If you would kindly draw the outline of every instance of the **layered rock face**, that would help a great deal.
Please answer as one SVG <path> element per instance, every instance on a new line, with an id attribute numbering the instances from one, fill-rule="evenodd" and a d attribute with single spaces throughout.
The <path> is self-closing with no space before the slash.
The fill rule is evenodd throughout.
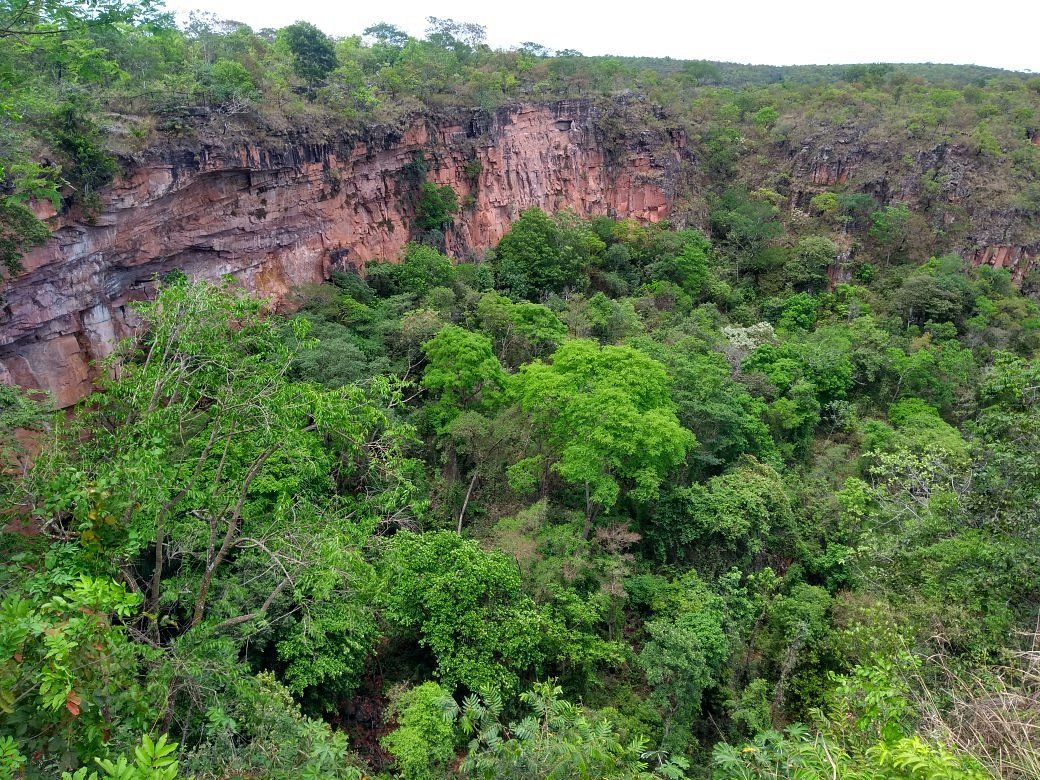
<path id="1" fill-rule="evenodd" d="M 806 210 L 813 195 L 826 190 L 861 192 L 872 196 L 880 203 L 906 202 L 917 213 L 931 212 L 932 230 L 937 250 L 957 252 L 974 265 L 989 265 L 1008 270 L 1016 283 L 1023 284 L 1031 273 L 1040 270 L 1040 231 L 1036 222 L 1014 202 L 1022 183 L 1016 183 L 990 159 L 984 158 L 961 142 L 919 146 L 911 153 L 900 153 L 887 137 L 873 135 L 868 121 L 820 131 L 782 145 L 782 154 L 790 161 L 790 198 L 793 205 Z"/>
<path id="2" fill-rule="evenodd" d="M 582 216 L 600 215 L 654 222 L 666 216 L 675 195 L 684 140 L 679 133 L 642 133 L 632 138 L 608 138 L 597 126 L 597 110 L 585 103 L 559 102 L 554 104 L 505 108 L 496 112 L 468 111 L 439 119 L 420 118 L 403 130 L 373 130 L 364 136 L 317 143 L 290 135 L 236 134 L 155 145 L 102 195 L 103 208 L 92 224 L 52 217 L 53 239 L 24 259 L 25 272 L 5 285 L 0 310 L 0 381 L 48 391 L 60 407 L 70 405 L 90 391 L 94 361 L 104 357 L 135 322 L 129 303 L 150 296 L 156 276 L 177 269 L 194 278 L 216 279 L 231 273 L 250 289 L 281 302 L 296 285 L 323 281 L 333 270 L 361 270 L 369 259 L 396 259 L 410 237 L 416 193 L 422 174 L 415 162 L 422 155 L 429 180 L 452 186 L 465 204 L 445 240 L 449 252 L 458 257 L 493 246 L 523 209 L 536 205 L 550 212 L 569 207 Z"/>
<path id="3" fill-rule="evenodd" d="M 168 135 L 124 163 L 125 175 L 102 193 L 102 209 L 90 225 L 73 213 L 50 216 L 54 238 L 24 259 L 25 272 L 0 288 L 0 381 L 49 391 L 58 405 L 68 406 L 89 392 L 97 363 L 135 325 L 131 302 L 151 296 L 156 276 L 177 269 L 196 279 L 234 275 L 247 287 L 282 304 L 296 285 L 320 282 L 339 269 L 362 272 L 370 259 L 396 260 L 413 233 L 416 199 L 423 179 L 452 186 L 464 205 L 444 240 L 449 253 L 462 259 L 494 245 L 522 210 L 535 205 L 551 213 L 567 207 L 582 216 L 601 215 L 651 222 L 667 217 L 704 226 L 708 207 L 701 193 L 710 185 L 678 124 L 669 127 L 663 116 L 632 113 L 621 98 L 607 109 L 580 100 L 507 107 L 492 111 L 458 109 L 436 116 L 421 116 L 399 127 L 370 128 L 354 135 L 318 130 L 285 130 L 252 124 L 256 117 L 206 117 L 186 135 Z M 812 196 L 826 190 L 868 193 L 880 203 L 903 202 L 930 220 L 919 251 L 955 251 L 975 263 L 1007 268 L 1017 282 L 1027 284 L 1040 268 L 1040 227 L 1014 204 L 1014 181 L 962 143 L 897 147 L 863 121 L 838 127 L 826 123 L 764 146 L 742 162 L 741 178 L 748 187 L 776 187 L 791 209 L 809 209 Z M 847 281 L 848 269 L 833 268 L 832 283 Z M 842 245 L 843 260 L 852 258 L 858 247 Z"/>

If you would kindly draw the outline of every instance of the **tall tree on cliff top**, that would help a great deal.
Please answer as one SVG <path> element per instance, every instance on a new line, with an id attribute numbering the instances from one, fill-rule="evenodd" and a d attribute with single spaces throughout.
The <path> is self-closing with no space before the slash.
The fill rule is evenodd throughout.
<path id="1" fill-rule="evenodd" d="M 337 65 L 335 48 L 330 38 L 318 28 L 307 22 L 299 21 L 280 30 L 278 35 L 285 43 L 293 56 L 293 66 L 296 74 L 310 85 L 314 85 L 322 81 Z"/>

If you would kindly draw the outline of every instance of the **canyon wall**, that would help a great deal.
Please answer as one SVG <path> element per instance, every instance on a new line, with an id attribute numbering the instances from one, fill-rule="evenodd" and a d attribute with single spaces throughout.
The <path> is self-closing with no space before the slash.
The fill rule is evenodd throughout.
<path id="1" fill-rule="evenodd" d="M 53 239 L 24 258 L 24 272 L 4 285 L 0 307 L 0 381 L 48 391 L 60 407 L 70 405 L 90 391 L 93 367 L 134 324 L 129 303 L 149 296 L 157 276 L 177 268 L 193 278 L 217 279 L 229 273 L 256 292 L 282 302 L 296 284 L 321 282 L 334 270 L 360 270 L 371 259 L 396 259 L 409 238 L 418 184 L 417 154 L 426 158 L 427 179 L 452 186 L 465 204 L 445 239 L 449 252 L 459 258 L 494 245 L 522 209 L 533 207 L 654 222 L 666 216 L 675 195 L 684 142 L 681 132 L 641 132 L 629 138 L 612 138 L 598 127 L 598 110 L 582 101 L 458 112 L 437 118 L 419 117 L 402 129 L 374 128 L 359 136 L 313 141 L 314 133 L 214 131 L 184 139 L 167 138 L 125 165 L 125 174 L 102 193 L 102 208 L 92 223 L 66 215 L 51 215 Z"/>
<path id="2" fill-rule="evenodd" d="M 608 108 L 579 100 L 512 106 L 491 111 L 459 109 L 417 116 L 394 127 L 371 127 L 354 133 L 313 127 L 281 128 L 263 125 L 258 117 L 205 115 L 161 133 L 123 160 L 124 175 L 103 191 L 100 210 L 91 221 L 75 211 L 48 215 L 53 239 L 24 258 L 25 271 L 0 289 L 0 381 L 48 391 L 62 407 L 88 394 L 97 364 L 135 324 L 131 303 L 151 295 L 156 277 L 176 269 L 198 279 L 234 275 L 249 289 L 283 303 L 296 285 L 321 282 L 334 271 L 362 271 L 369 260 L 395 259 L 411 237 L 419 185 L 424 179 L 452 186 L 464 205 L 444 239 L 449 254 L 464 259 L 494 245 L 522 210 L 531 206 L 652 222 L 669 216 L 679 224 L 706 225 L 708 177 L 683 129 L 646 106 L 629 105 L 620 97 Z M 789 215 L 809 209 L 812 196 L 827 189 L 870 194 L 879 203 L 907 202 L 918 215 L 909 239 L 914 257 L 953 250 L 974 263 L 1003 267 L 1033 292 L 1040 263 L 1040 226 L 1016 205 L 1017 184 L 964 142 L 898 146 L 863 119 L 838 126 L 825 122 L 794 128 L 787 137 L 758 142 L 760 154 L 744 155 L 738 176 L 748 188 L 766 187 L 786 198 Z M 844 249 L 848 261 L 861 248 L 854 240 Z"/>

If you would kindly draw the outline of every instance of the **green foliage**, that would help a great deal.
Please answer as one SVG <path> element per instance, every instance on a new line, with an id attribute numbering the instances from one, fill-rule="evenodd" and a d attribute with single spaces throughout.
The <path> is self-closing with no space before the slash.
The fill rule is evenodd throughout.
<path id="1" fill-rule="evenodd" d="M 488 292 L 482 296 L 475 310 L 476 317 L 481 329 L 493 337 L 496 355 L 507 365 L 516 366 L 537 357 L 542 357 L 556 349 L 563 341 L 567 333 L 567 328 L 557 315 L 545 306 L 524 301 L 514 303 L 507 298 L 494 292 Z"/>
<path id="2" fill-rule="evenodd" d="M 673 282 L 692 295 L 697 295 L 702 291 L 710 279 L 711 245 L 707 238 L 695 230 L 682 231 L 683 238 L 681 247 L 673 254 L 669 253 L 646 269 L 650 280 L 661 279 Z"/>
<path id="3" fill-rule="evenodd" d="M 80 201 L 92 209 L 97 190 L 110 182 L 119 171 L 117 163 L 104 148 L 100 130 L 95 123 L 86 113 L 83 106 L 77 101 L 68 101 L 58 107 L 53 126 L 54 144 L 69 162 L 63 169 L 63 174 L 76 189 Z"/>
<path id="4" fill-rule="evenodd" d="M 294 72 L 309 85 L 313 85 L 325 79 L 337 64 L 335 48 L 330 38 L 315 26 L 307 22 L 299 21 L 278 31 L 279 38 L 286 46 L 291 54 Z"/>
<path id="5" fill-rule="evenodd" d="M 991 776 L 969 756 L 957 753 L 941 744 L 928 744 L 917 735 L 907 736 L 911 711 L 906 684 L 900 673 L 913 671 L 914 661 L 908 657 L 901 660 L 911 668 L 878 659 L 868 666 L 857 666 L 850 677 L 839 678 L 828 712 L 818 712 L 814 729 L 797 724 L 788 727 L 784 733 L 768 730 L 760 732 L 751 743 L 739 748 L 724 744 L 716 745 L 713 755 L 713 778 L 720 780 L 731 778 L 897 778 L 904 780 L 951 778 L 958 780 L 984 780 Z"/>
<path id="6" fill-rule="evenodd" d="M 783 226 L 777 219 L 777 209 L 767 201 L 751 197 L 746 190 L 740 187 L 730 187 L 719 198 L 710 215 L 712 235 L 739 256 L 748 259 L 763 248 L 768 242 L 777 237 L 783 232 Z"/>
<path id="7" fill-rule="evenodd" d="M 178 762 L 174 754 L 178 747 L 176 743 L 168 742 L 165 734 L 154 741 L 146 734 L 141 737 L 141 744 L 134 748 L 132 762 L 123 754 L 114 762 L 108 759 L 94 759 L 101 770 L 100 776 L 95 770 L 88 773 L 87 768 L 82 768 L 73 773 L 62 773 L 63 780 L 99 780 L 100 778 L 116 780 L 175 780 L 178 776 Z"/>
<path id="8" fill-rule="evenodd" d="M 16 776 L 26 763 L 26 759 L 18 750 L 14 739 L 10 737 L 0 737 L 0 776 L 7 780 Z"/>
<path id="9" fill-rule="evenodd" d="M 388 542 L 380 564 L 383 575 L 383 616 L 393 625 L 417 631 L 420 644 L 432 652 L 441 684 L 449 691 L 462 684 L 471 691 L 492 690 L 509 693 L 517 690 L 520 673 L 538 667 L 544 660 L 541 637 L 544 621 L 531 600 L 522 593 L 520 575 L 514 562 L 501 553 L 483 551 L 476 543 L 449 532 L 417 534 L 402 531 Z"/>
<path id="10" fill-rule="evenodd" d="M 505 384 L 506 376 L 493 352 L 491 340 L 486 336 L 468 331 L 453 325 L 446 325 L 435 337 L 424 344 L 423 349 L 428 361 L 422 380 L 423 386 L 439 399 L 430 414 L 440 430 L 464 408 L 489 409 L 494 407 Z"/>
<path id="11" fill-rule="evenodd" d="M 590 341 L 568 341 L 554 353 L 551 364 L 536 362 L 523 367 L 511 385 L 510 395 L 532 416 L 535 426 L 556 455 L 552 467 L 568 482 L 584 487 L 586 516 L 589 524 L 601 509 L 611 509 L 621 497 L 622 481 L 631 485 L 626 492 L 638 502 L 654 498 L 662 481 L 696 443 L 693 435 L 679 425 L 670 397 L 667 373 L 662 365 L 631 347 L 598 346 Z"/>
<path id="12" fill-rule="evenodd" d="M 787 275 L 791 284 L 796 287 L 818 290 L 826 283 L 826 271 L 835 261 L 838 252 L 836 244 L 826 237 L 818 236 L 810 236 L 800 240 L 795 249 L 795 258 L 796 262 L 787 268 Z"/>
<path id="13" fill-rule="evenodd" d="M 753 113 L 752 120 L 754 124 L 764 129 L 768 129 L 772 127 L 779 118 L 779 113 L 773 106 L 766 106 Z"/>
<path id="14" fill-rule="evenodd" d="M 400 263 L 373 263 L 366 266 L 367 280 L 369 285 L 376 290 L 388 295 L 406 294 L 418 297 L 437 287 L 449 287 L 455 282 L 456 270 L 449 258 L 430 246 L 410 242 L 405 248 Z"/>
<path id="15" fill-rule="evenodd" d="M 44 424 L 44 412 L 47 406 L 33 400 L 30 395 L 14 385 L 0 384 L 0 501 L 6 501 L 17 492 L 17 476 L 25 471 L 30 461 L 30 450 L 19 438 L 19 430 L 26 432 L 42 428 Z"/>
<path id="16" fill-rule="evenodd" d="M 910 214 L 909 207 L 904 203 L 889 205 L 882 209 L 871 214 L 871 225 L 868 232 L 870 238 L 874 240 L 885 253 L 886 261 L 890 259 L 893 253 L 905 240 Z"/>
<path id="17" fill-rule="evenodd" d="M 361 761 L 349 752 L 346 736 L 320 720 L 304 717 L 289 691 L 276 680 L 272 672 L 263 672 L 253 677 L 240 667 L 219 666 L 216 676 L 207 667 L 216 659 L 206 659 L 206 663 L 191 670 L 208 684 L 215 686 L 221 695 L 215 698 L 195 725 L 206 737 L 181 754 L 185 774 L 204 780 L 231 777 L 266 776 L 297 776 L 314 779 L 359 780 L 366 775 Z"/>
<path id="18" fill-rule="evenodd" d="M 57 565 L 61 554 L 56 552 L 50 560 L 52 570 L 7 587 L 0 611 L 0 709 L 4 714 L 0 735 L 19 738 L 20 748 L 35 755 L 66 751 L 84 761 L 104 750 L 105 734 L 114 731 L 148 727 L 147 712 L 141 710 L 145 695 L 132 678 L 138 662 L 122 623 L 136 614 L 142 598 L 109 578 L 77 575 Z M 5 566 L 3 573 L 8 580 L 17 572 Z M 17 566 L 25 557 L 17 556 L 9 563 Z"/>
<path id="19" fill-rule="evenodd" d="M 403 691 L 394 701 L 390 711 L 396 718 L 397 727 L 381 741 L 383 746 L 394 756 L 402 776 L 408 780 L 431 780 L 439 775 L 455 756 L 455 731 L 450 720 L 446 715 L 456 706 L 447 691 L 435 682 L 426 682 L 416 687 Z"/>
<path id="20" fill-rule="evenodd" d="M 819 302 L 814 298 L 806 293 L 799 293 L 786 297 L 781 303 L 777 323 L 779 327 L 789 330 L 810 330 L 816 322 L 819 310 Z"/>
<path id="21" fill-rule="evenodd" d="M 702 562 L 702 568 L 721 573 L 733 565 L 749 568 L 767 552 L 781 554 L 785 550 L 792 551 L 794 515 L 779 474 L 769 467 L 748 457 L 730 471 L 712 478 L 705 484 L 674 488 L 663 498 L 654 517 L 651 535 L 674 554 L 693 562 Z"/>
<path id="22" fill-rule="evenodd" d="M 810 204 L 813 209 L 828 217 L 832 217 L 838 213 L 841 208 L 841 202 L 838 195 L 832 192 L 822 192 L 811 199 Z"/>
<path id="23" fill-rule="evenodd" d="M 448 185 L 438 186 L 431 182 L 424 182 L 421 186 L 416 211 L 416 227 L 426 231 L 435 230 L 444 231 L 450 224 L 459 207 L 457 193 Z"/>
<path id="24" fill-rule="evenodd" d="M 871 215 L 875 213 L 877 203 L 872 196 L 862 193 L 846 193 L 839 196 L 840 212 L 845 223 L 850 229 L 863 229 L 871 224 Z"/>
<path id="25" fill-rule="evenodd" d="M 707 350 L 692 339 L 686 339 L 669 348 L 650 342 L 645 344 L 646 352 L 666 365 L 672 384 L 671 394 L 680 424 L 695 434 L 697 445 L 688 459 L 707 475 L 723 469 L 745 454 L 754 455 L 765 461 L 774 461 L 779 457 L 767 427 L 762 419 L 767 406 L 748 392 L 746 386 L 733 379 L 729 363 L 721 353 Z"/>
<path id="26" fill-rule="evenodd" d="M 65 709 L 86 732 L 82 740 L 93 751 L 102 731 L 94 716 L 118 711 L 123 728 L 134 727 L 133 707 L 147 703 L 130 678 L 138 661 L 106 615 L 113 610 L 156 650 L 233 659 L 245 640 L 265 646 L 295 692 L 341 695 L 356 685 L 375 636 L 371 570 L 358 550 L 384 514 L 412 510 L 412 486 L 398 480 L 409 468 L 399 449 L 410 434 L 357 386 L 329 391 L 286 379 L 296 340 L 305 334 L 305 321 L 286 331 L 264 316 L 261 303 L 232 288 L 180 281 L 162 289 L 157 301 L 141 307 L 143 331 L 120 347 L 121 371 L 71 424 L 60 423 L 22 487 L 36 519 L 66 552 L 58 571 L 85 571 L 79 590 L 107 586 L 109 602 L 96 604 L 82 617 L 110 643 L 76 639 L 75 652 L 102 652 L 117 655 L 96 694 L 97 681 L 78 682 L 60 654 L 37 671 L 48 679 L 22 678 L 26 670 L 15 666 L 10 686 L 39 685 L 46 702 L 26 716 L 53 721 Z M 109 605 L 122 590 L 110 580 L 113 574 L 132 584 L 135 595 Z M 170 692 L 172 708 L 182 693 L 193 701 L 206 696 L 178 684 Z M 4 606 L 31 620 L 32 602 L 17 601 Z M 121 701 L 111 709 L 94 704 L 112 695 Z M 121 570 L 118 561 L 142 561 L 140 566 Z M 85 669 L 102 673 L 106 664 L 87 664 Z M 171 660 L 157 681 L 179 666 Z M 75 589 L 60 598 L 74 605 Z M 67 616 L 66 624 L 79 630 L 80 623 Z M 337 495 L 337 485 L 353 486 Z"/>
<path id="27" fill-rule="evenodd" d="M 28 207 L 9 198 L 0 198 L 0 271 L 12 276 L 21 270 L 21 256 L 32 247 L 42 245 L 50 236 L 50 232 L 45 223 L 36 218 Z"/>
<path id="28" fill-rule="evenodd" d="M 550 292 L 561 292 L 564 288 L 580 284 L 579 275 L 586 257 L 603 245 L 591 232 L 562 230 L 548 215 L 535 207 L 524 211 L 501 240 L 495 250 L 495 269 L 497 282 L 511 297 L 533 299 Z"/>
<path id="29" fill-rule="evenodd" d="M 694 577 L 688 577 L 673 614 L 656 618 L 645 623 L 647 638 L 639 655 L 639 662 L 653 691 L 652 698 L 657 699 L 664 713 L 665 727 L 664 747 L 679 751 L 684 750 L 686 737 L 693 719 L 699 713 L 703 691 L 717 682 L 719 673 L 730 652 L 730 646 L 723 628 L 724 608 L 720 599 L 712 594 Z"/>
<path id="30" fill-rule="evenodd" d="M 503 708 L 502 700 L 494 695 L 468 696 L 458 716 L 462 733 L 471 738 L 468 753 L 461 766 L 464 776 L 478 778 L 540 778 L 549 779 L 614 777 L 629 780 L 649 780 L 656 777 L 678 780 L 684 777 L 688 763 L 680 757 L 671 760 L 661 757 L 654 768 L 648 766 L 645 739 L 637 736 L 626 741 L 618 734 L 610 720 L 564 700 L 561 688 L 550 682 L 535 684 L 533 689 L 522 694 L 521 699 L 529 713 L 524 719 L 506 725 L 501 719 Z"/>
<path id="31" fill-rule="evenodd" d="M 212 73 L 212 78 L 215 97 L 220 101 L 243 100 L 255 99 L 257 95 L 256 86 L 252 75 L 241 63 L 233 60 L 220 60 L 213 64 Z"/>
<path id="32" fill-rule="evenodd" d="M 1036 531 L 1040 309 L 1014 286 L 1036 281 L 943 253 L 979 239 L 978 214 L 996 214 L 1007 246 L 1030 247 L 1037 202 L 1037 86 L 1020 75 L 948 66 L 774 68 L 583 56 L 526 43 L 520 51 L 493 51 L 480 26 L 435 17 L 421 40 L 385 23 L 336 41 L 302 22 L 275 33 L 199 15 L 182 31 L 136 2 L 0 7 L 0 263 L 9 276 L 48 232 L 34 216 L 48 200 L 64 221 L 92 220 L 120 159 L 144 153 L 150 130 L 191 138 L 290 124 L 319 144 L 379 125 L 393 138 L 419 116 L 477 106 L 461 158 L 471 200 L 483 179 L 479 138 L 499 105 L 564 98 L 611 101 L 574 129 L 602 140 L 610 172 L 642 129 L 688 139 L 679 181 L 700 183 L 671 197 L 673 218 L 711 231 L 526 210 L 485 263 L 455 262 L 436 250 L 461 215 L 455 191 L 433 183 L 431 148 L 390 176 L 417 221 L 400 263 L 368 263 L 366 280 L 338 273 L 333 287 L 300 291 L 303 315 L 286 323 L 235 289 L 171 282 L 141 314 L 140 328 L 99 371 L 99 394 L 49 423 L 34 402 L 0 386 L 1 544 L 0 774 L 166 776 L 174 765 L 138 766 L 141 733 L 169 733 L 161 758 L 198 777 L 358 777 L 372 773 L 318 714 L 358 735 L 357 749 L 380 764 L 376 733 L 404 776 L 681 777 L 689 760 L 720 777 L 978 778 L 985 772 L 940 739 L 977 750 L 995 777 L 1007 771 L 965 731 L 989 703 L 1030 701 L 1007 681 L 1007 660 L 1029 652 L 1040 597 Z M 849 167 L 838 153 L 847 137 L 880 152 Z M 1008 745 L 1025 705 L 1014 704 L 989 745 Z M 714 740 L 750 739 L 744 748 L 716 747 L 714 770 L 702 766 Z M 511 698 L 543 674 L 556 674 L 573 706 L 553 683 Z M 372 714 L 391 691 L 389 731 Z M 334 170 L 324 175 L 327 194 L 341 190 Z M 904 183 L 894 202 L 883 178 Z M 471 693 L 457 709 L 450 693 Z"/>
<path id="33" fill-rule="evenodd" d="M 824 780 L 828 778 L 843 778 L 847 780 L 938 780 L 943 777 L 952 780 L 985 780 L 991 776 L 970 760 L 960 756 L 941 746 L 928 745 L 917 737 L 905 739 L 891 745 L 880 745 L 865 754 L 847 754 L 826 738 L 800 725 L 789 726 L 784 734 L 774 731 L 761 732 L 753 742 L 739 749 L 725 744 L 717 745 L 713 755 L 713 780 L 753 780 L 759 778 L 803 778 L 809 780 Z"/>

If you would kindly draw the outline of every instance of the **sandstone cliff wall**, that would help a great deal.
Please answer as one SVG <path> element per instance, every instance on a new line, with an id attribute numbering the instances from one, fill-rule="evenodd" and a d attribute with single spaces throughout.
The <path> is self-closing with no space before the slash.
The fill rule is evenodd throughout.
<path id="1" fill-rule="evenodd" d="M 125 161 L 125 175 L 104 191 L 101 211 L 91 225 L 74 212 L 50 217 L 54 238 L 24 259 L 26 271 L 0 288 L 0 380 L 49 391 L 60 406 L 68 406 L 89 392 L 95 365 L 134 324 L 130 302 L 150 296 L 156 276 L 177 268 L 192 277 L 215 279 L 231 273 L 247 287 L 281 303 L 295 285 L 323 281 L 333 270 L 362 270 L 370 259 L 396 259 L 411 235 L 420 177 L 453 187 L 465 204 L 445 239 L 448 252 L 460 259 L 494 245 L 521 211 L 529 206 L 653 222 L 670 215 L 674 221 L 702 226 L 707 222 L 706 177 L 683 131 L 646 106 L 618 100 L 608 110 L 580 100 L 508 107 L 491 112 L 461 109 L 418 117 L 398 127 L 374 127 L 352 134 L 315 128 L 282 129 L 252 124 L 258 119 L 202 117 L 182 135 L 166 135 Z M 869 193 L 880 203 L 906 202 L 919 217 L 910 239 L 915 253 L 955 251 L 975 263 L 1003 267 L 1035 293 L 1035 272 L 1040 266 L 1040 226 L 1017 206 L 1017 186 L 1004 170 L 963 143 L 894 143 L 864 119 L 835 127 L 825 121 L 792 130 L 788 138 L 757 142 L 759 152 L 742 158 L 739 177 L 750 188 L 771 187 L 788 199 L 789 210 L 808 209 L 812 196 L 828 189 Z M 414 163 L 420 152 L 429 170 L 421 175 Z M 858 251 L 855 242 L 842 249 L 848 260 Z M 847 281 L 833 268 L 832 282 Z"/>
<path id="2" fill-rule="evenodd" d="M 546 105 L 511 107 L 494 112 L 462 111 L 441 119 L 419 118 L 403 130 L 376 129 L 363 136 L 315 143 L 300 136 L 243 134 L 158 143 L 103 193 L 103 208 L 93 224 L 55 215 L 53 239 L 24 259 L 25 272 L 5 285 L 0 312 L 0 380 L 49 391 L 60 406 L 68 406 L 89 392 L 94 361 L 104 357 L 134 323 L 129 302 L 149 296 L 156 276 L 177 268 L 193 277 L 215 279 L 230 273 L 252 290 L 281 302 L 295 285 L 323 281 L 332 270 L 361 269 L 371 259 L 396 259 L 410 236 L 415 196 L 414 162 L 417 152 L 425 155 L 431 180 L 452 186 L 467 203 L 445 241 L 456 257 L 494 245 L 521 210 L 534 205 L 552 211 L 567 207 L 582 215 L 608 215 L 654 222 L 666 216 L 675 193 L 683 139 L 676 135 L 646 132 L 629 139 L 608 138 L 597 126 L 597 110 L 584 102 L 560 102 Z"/>

